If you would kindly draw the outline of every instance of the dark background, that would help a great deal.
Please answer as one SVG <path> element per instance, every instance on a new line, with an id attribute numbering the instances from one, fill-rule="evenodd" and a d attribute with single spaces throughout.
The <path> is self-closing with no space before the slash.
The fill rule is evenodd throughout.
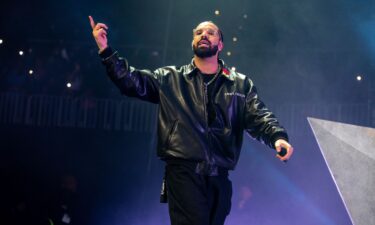
<path id="1" fill-rule="evenodd" d="M 213 20 L 223 30 L 225 47 L 221 55 L 225 62 L 254 81 L 262 98 L 289 131 L 296 155 L 286 165 L 278 161 L 271 150 L 247 137 L 244 142 L 242 155 L 236 170 L 231 173 L 234 189 L 232 212 L 226 224 L 315 225 L 351 224 L 348 216 L 306 119 L 308 116 L 371 127 L 375 125 L 374 100 L 375 2 L 367 0 L 265 1 L 256 0 L 144 1 L 23 1 L 13 0 L 0 3 L 0 69 L 0 122 L 1 216 L 2 224 L 48 224 L 48 218 L 58 225 L 65 211 L 61 211 L 61 205 L 68 205 L 71 224 L 145 224 L 156 225 L 169 223 L 166 205 L 158 203 L 164 164 L 157 159 L 155 149 L 155 120 L 157 106 L 121 96 L 106 76 L 97 53 L 97 48 L 91 34 L 88 15 L 108 25 L 110 45 L 119 51 L 134 67 L 154 69 L 166 65 L 182 65 L 190 62 L 192 55 L 191 48 L 192 30 L 200 21 Z M 67 89 L 68 81 L 72 86 Z"/>

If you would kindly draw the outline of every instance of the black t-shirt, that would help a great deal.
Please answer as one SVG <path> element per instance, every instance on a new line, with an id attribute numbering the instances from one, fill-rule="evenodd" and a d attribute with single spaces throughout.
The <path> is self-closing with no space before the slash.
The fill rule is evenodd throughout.
<path id="1" fill-rule="evenodd" d="M 200 72 L 198 72 L 199 76 L 201 76 L 205 85 L 207 89 L 207 100 L 208 98 L 207 104 L 208 123 L 209 127 L 215 119 L 216 115 L 215 106 L 213 100 L 213 93 L 216 81 L 217 81 L 217 77 L 215 72 L 215 74 L 204 74 Z"/>

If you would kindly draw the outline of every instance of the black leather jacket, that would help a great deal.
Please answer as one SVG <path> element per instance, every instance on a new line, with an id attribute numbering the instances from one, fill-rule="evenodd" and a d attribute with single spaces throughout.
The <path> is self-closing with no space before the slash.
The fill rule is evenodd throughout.
<path id="1" fill-rule="evenodd" d="M 193 63 L 179 67 L 171 66 L 160 68 L 154 71 L 136 69 L 128 65 L 127 61 L 119 56 L 117 52 L 113 52 L 109 47 L 100 54 L 110 78 L 117 86 L 124 95 L 137 98 L 154 103 L 159 104 L 158 121 L 158 155 L 161 159 L 166 160 L 175 158 L 196 161 L 204 161 L 211 165 L 233 169 L 238 161 L 241 149 L 244 129 L 253 137 L 273 148 L 276 140 L 280 138 L 288 140 L 287 132 L 279 124 L 275 117 L 259 99 L 253 82 L 247 77 L 230 69 L 220 60 L 222 68 L 221 72 L 213 85 L 213 99 L 216 116 L 210 127 L 208 123 L 207 108 L 207 90 L 201 76 L 197 75 L 197 69 Z"/>

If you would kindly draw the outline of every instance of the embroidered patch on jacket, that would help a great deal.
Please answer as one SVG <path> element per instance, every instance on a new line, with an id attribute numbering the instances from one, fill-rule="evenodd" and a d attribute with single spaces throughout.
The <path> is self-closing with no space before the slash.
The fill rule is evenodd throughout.
<path id="1" fill-rule="evenodd" d="M 227 68 L 223 68 L 222 71 L 223 74 L 227 76 L 231 75 L 230 74 L 230 72 Z"/>

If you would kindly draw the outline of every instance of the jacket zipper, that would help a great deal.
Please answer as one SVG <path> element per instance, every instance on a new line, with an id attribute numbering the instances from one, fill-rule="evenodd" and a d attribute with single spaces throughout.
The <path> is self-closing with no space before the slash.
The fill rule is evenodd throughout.
<path id="1" fill-rule="evenodd" d="M 207 107 L 208 97 L 208 93 L 207 86 L 204 82 L 202 77 L 200 75 L 200 79 L 203 85 L 204 99 L 203 97 L 204 103 L 203 108 L 204 106 L 205 124 L 205 131 L 208 142 L 208 148 L 209 149 L 205 150 L 206 159 L 208 164 L 211 164 L 211 145 L 209 132 L 208 119 Z"/>

